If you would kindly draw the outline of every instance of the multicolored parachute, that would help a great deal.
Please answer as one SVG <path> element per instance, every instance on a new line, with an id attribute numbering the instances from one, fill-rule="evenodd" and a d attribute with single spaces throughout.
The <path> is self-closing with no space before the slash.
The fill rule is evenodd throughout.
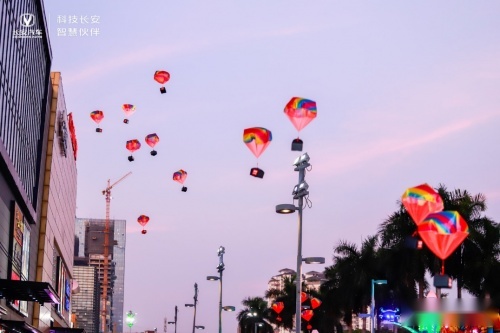
<path id="1" fill-rule="evenodd" d="M 187 177 L 187 172 L 181 169 L 178 171 L 174 172 L 173 176 L 173 180 L 178 182 L 181 184 L 183 184 Z M 188 191 L 187 190 L 187 187 L 183 186 L 181 190 L 184 192 Z"/>
<path id="2" fill-rule="evenodd" d="M 132 155 L 136 150 L 140 149 L 141 145 L 139 141 L 140 140 L 134 139 L 126 142 L 126 147 L 131 153 L 131 154 L 128 158 L 129 161 L 134 161 L 134 157 Z"/>
<path id="3" fill-rule="evenodd" d="M 154 80 L 161 84 L 163 86 L 159 89 L 162 94 L 166 93 L 166 89 L 163 85 L 170 79 L 170 75 L 167 71 L 161 70 L 157 71 L 156 71 L 154 75 Z"/>
<path id="4" fill-rule="evenodd" d="M 418 226 L 430 214 L 442 211 L 444 208 L 443 202 L 439 194 L 431 187 L 427 184 L 421 184 L 421 185 L 407 189 L 402 196 L 402 202 L 407 211 Z"/>
<path id="5" fill-rule="evenodd" d="M 142 234 L 146 234 L 147 232 L 148 231 L 144 229 L 145 225 L 149 222 L 149 217 L 145 215 L 140 215 L 137 220 L 139 224 L 143 227 Z"/>
<path id="6" fill-rule="evenodd" d="M 136 107 L 134 105 L 130 104 L 123 104 L 122 106 L 122 110 L 123 110 L 126 116 L 126 118 L 122 121 L 126 124 L 130 123 L 129 122 L 128 117 L 130 117 L 136 111 Z"/>
<path id="7" fill-rule="evenodd" d="M 444 260 L 451 255 L 456 248 L 465 240 L 469 233 L 469 228 L 466 221 L 463 219 L 457 211 L 441 211 L 443 212 L 432 213 L 427 216 L 424 221 L 418 225 L 418 232 L 420 236 L 429 249 L 439 258 L 443 261 L 442 270 L 442 274 L 444 274 Z"/>
<path id="8" fill-rule="evenodd" d="M 97 124 L 98 124 L 98 127 L 96 128 L 96 132 L 102 132 L 102 130 L 99 126 L 100 122 L 103 120 L 104 116 L 104 112 L 99 110 L 95 110 L 97 111 L 92 111 L 90 114 L 91 119 Z"/>
<path id="9" fill-rule="evenodd" d="M 152 148 L 154 148 L 156 145 L 160 140 L 157 134 L 155 133 L 151 133 L 153 134 L 148 134 L 145 138 L 146 143 Z M 153 149 L 150 153 L 152 156 L 156 156 L 157 154 L 156 150 Z"/>
<path id="10" fill-rule="evenodd" d="M 261 127 L 250 128 L 244 129 L 243 136 L 243 141 L 254 155 L 258 158 L 266 149 L 272 141 L 272 135 L 271 131 Z M 264 171 L 258 168 L 251 168 L 250 175 L 263 179 Z"/>
<path id="11" fill-rule="evenodd" d="M 308 99 L 297 97 L 293 97 L 287 104 L 284 109 L 284 112 L 297 130 L 299 132 L 306 126 L 315 118 L 317 117 L 317 109 L 316 102 Z M 303 141 L 298 137 L 292 141 L 292 151 L 302 151 Z"/>

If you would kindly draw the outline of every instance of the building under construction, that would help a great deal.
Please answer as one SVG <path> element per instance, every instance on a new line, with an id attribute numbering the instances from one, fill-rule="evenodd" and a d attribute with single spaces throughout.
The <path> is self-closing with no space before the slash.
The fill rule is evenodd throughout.
<path id="1" fill-rule="evenodd" d="M 105 219 L 76 218 L 75 235 L 78 239 L 78 243 L 76 244 L 75 255 L 86 258 L 89 264 L 97 269 L 100 285 L 101 295 L 100 306 L 101 310 L 106 308 L 106 323 L 103 322 L 104 315 L 101 317 L 100 328 L 99 332 L 123 333 L 124 292 L 125 256 L 126 226 L 126 220 L 109 220 L 109 241 L 108 260 L 105 260 Z M 104 281 L 107 281 L 107 289 L 106 287 L 107 300 L 103 300 Z M 107 269 L 105 269 L 105 262 L 107 262 Z M 107 278 L 105 275 L 107 270 Z"/>

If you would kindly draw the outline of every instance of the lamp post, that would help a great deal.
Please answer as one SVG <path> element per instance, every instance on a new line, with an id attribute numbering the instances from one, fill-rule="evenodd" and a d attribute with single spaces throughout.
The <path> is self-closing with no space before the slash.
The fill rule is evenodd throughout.
<path id="1" fill-rule="evenodd" d="M 375 284 L 379 285 L 383 284 L 387 284 L 387 280 L 376 280 L 372 279 L 371 282 L 371 333 L 374 333 L 375 331 L 374 327 L 375 325 L 375 315 L 374 317 L 375 309 L 375 294 L 374 292 L 375 288 Z"/>
<path id="2" fill-rule="evenodd" d="M 258 331 L 258 327 L 264 326 L 263 325 L 263 323 L 261 322 L 255 322 L 254 325 L 254 333 L 257 333 Z"/>
<path id="3" fill-rule="evenodd" d="M 127 312 L 126 317 L 126 323 L 128 327 L 129 325 L 130 333 L 133 325 L 134 325 L 135 321 L 135 316 L 136 314 L 132 311 L 131 310 Z"/>
<path id="4" fill-rule="evenodd" d="M 302 286 L 301 282 L 302 276 L 301 270 L 302 262 L 311 263 L 316 263 L 314 260 L 309 262 L 309 259 L 323 259 L 319 262 L 324 264 L 324 258 L 316 257 L 318 258 L 302 258 L 302 220 L 304 201 L 304 197 L 309 195 L 308 189 L 309 187 L 305 180 L 306 169 L 310 166 L 309 162 L 310 158 L 308 154 L 304 153 L 295 160 L 293 164 L 295 166 L 294 171 L 299 171 L 298 183 L 292 191 L 293 199 L 298 199 L 298 205 L 290 204 L 281 204 L 276 206 L 276 212 L 282 214 L 289 214 L 298 211 L 298 240 L 296 282 L 296 298 L 295 321 L 296 326 L 295 331 L 297 333 L 301 333 L 301 298 Z"/>
<path id="5" fill-rule="evenodd" d="M 179 307 L 175 306 L 174 315 L 174 321 L 171 321 L 167 323 L 170 324 L 174 324 L 174 333 L 176 333 L 177 325 L 177 318 L 178 308 Z"/>
<path id="6" fill-rule="evenodd" d="M 234 311 L 236 307 L 232 306 L 222 306 L 222 292 L 223 286 L 222 282 L 223 274 L 225 267 L 223 260 L 223 256 L 225 253 L 225 248 L 221 245 L 218 250 L 219 263 L 217 267 L 216 267 L 219 273 L 219 276 L 207 276 L 207 280 L 212 281 L 219 281 L 219 307 L 218 312 L 219 328 L 218 333 L 222 333 L 222 310 L 229 311 Z"/>
<path id="7" fill-rule="evenodd" d="M 185 307 L 194 307 L 193 324 L 192 329 L 192 333 L 195 333 L 195 329 L 197 328 L 196 324 L 196 307 L 198 300 L 198 286 L 196 282 L 194 285 L 195 293 L 193 299 L 194 299 L 194 303 L 192 304 L 185 304 Z M 200 329 L 205 329 L 204 328 L 204 326 L 198 326 L 203 328 Z M 201 328 L 198 328 L 199 329 Z"/>

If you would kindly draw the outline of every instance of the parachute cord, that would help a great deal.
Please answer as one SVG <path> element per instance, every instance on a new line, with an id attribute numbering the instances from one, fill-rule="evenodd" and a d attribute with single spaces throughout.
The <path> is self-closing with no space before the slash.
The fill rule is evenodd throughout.
<path id="1" fill-rule="evenodd" d="M 444 260 L 442 259 L 441 271 L 441 275 L 444 275 L 445 271 Z"/>

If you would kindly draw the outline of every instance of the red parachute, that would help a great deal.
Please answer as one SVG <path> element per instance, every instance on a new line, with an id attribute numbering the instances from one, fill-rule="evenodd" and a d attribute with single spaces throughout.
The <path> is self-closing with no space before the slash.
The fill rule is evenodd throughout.
<path id="1" fill-rule="evenodd" d="M 92 111 L 90 114 L 91 119 L 97 124 L 98 124 L 98 126 L 95 131 L 99 133 L 103 131 L 102 130 L 99 126 L 99 123 L 103 120 L 104 116 L 104 112 L 99 110 L 94 110 L 96 111 Z"/>
<path id="2" fill-rule="evenodd" d="M 173 176 L 173 180 L 178 182 L 181 184 L 183 184 L 187 177 L 187 172 L 181 169 L 178 171 L 174 172 Z M 185 192 L 187 191 L 187 187 L 183 186 L 181 189 L 181 191 Z"/>
<path id="3" fill-rule="evenodd" d="M 133 139 L 126 142 L 126 147 L 131 153 L 131 154 L 128 158 L 129 161 L 134 161 L 134 156 L 133 158 L 132 153 L 139 149 L 140 149 L 141 145 L 139 141 L 137 139 Z"/>
<path id="4" fill-rule="evenodd" d="M 284 303 L 282 302 L 276 302 L 272 304 L 271 308 L 277 313 L 277 317 L 276 319 L 277 321 L 281 321 L 282 320 L 280 316 L 279 315 L 282 311 L 284 308 Z"/>
<path id="5" fill-rule="evenodd" d="M 315 309 L 321 305 L 322 303 L 319 299 L 315 298 L 313 298 L 310 300 L 311 306 L 312 307 L 310 308 Z"/>
<path id="6" fill-rule="evenodd" d="M 130 117 L 136 111 L 136 107 L 134 105 L 130 104 L 123 104 L 122 106 L 122 110 L 123 110 L 126 116 L 126 118 L 122 121 L 126 124 L 130 123 L 129 122 L 128 117 Z"/>
<path id="7" fill-rule="evenodd" d="M 163 85 L 170 79 L 170 75 L 167 71 L 161 70 L 157 71 L 156 71 L 154 75 L 154 80 L 161 84 L 163 86 L 159 89 L 162 94 L 166 93 L 166 89 Z"/>
<path id="8" fill-rule="evenodd" d="M 148 231 L 144 229 L 145 225 L 149 222 L 149 217 L 145 215 L 140 215 L 137 220 L 139 224 L 143 227 L 142 234 L 146 234 L 147 232 Z"/>
<path id="9" fill-rule="evenodd" d="M 303 310 L 302 313 L 302 318 L 306 321 L 310 321 L 312 319 L 313 315 L 314 315 L 313 310 L 309 309 L 307 310 Z"/>
<path id="10" fill-rule="evenodd" d="M 157 134 L 155 133 L 151 133 L 153 134 L 148 134 L 145 138 L 146 143 L 152 148 L 154 148 L 156 145 L 160 140 Z M 153 149 L 150 153 L 152 156 L 156 156 L 157 154 L 156 150 Z"/>

